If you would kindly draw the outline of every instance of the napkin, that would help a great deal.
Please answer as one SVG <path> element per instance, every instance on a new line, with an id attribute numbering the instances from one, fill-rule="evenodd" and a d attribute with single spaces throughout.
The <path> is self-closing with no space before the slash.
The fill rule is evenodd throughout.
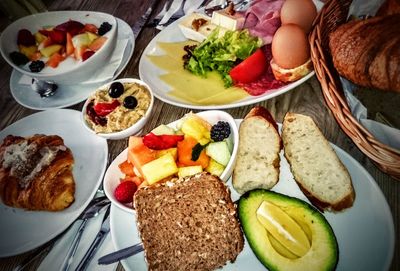
<path id="1" fill-rule="evenodd" d="M 65 258 L 68 249 L 82 221 L 83 220 L 77 220 L 64 235 L 57 241 L 52 249 L 42 262 L 37 271 L 61 270 L 61 266 Z M 81 260 L 88 249 L 100 229 L 105 211 L 103 210 L 99 215 L 93 218 L 89 219 L 86 225 L 86 228 L 83 233 L 72 264 L 69 270 L 75 270 Z M 98 265 L 97 262 L 100 257 L 115 251 L 111 238 L 111 234 L 108 233 L 101 246 L 88 266 L 87 270 L 108 271 L 116 270 L 118 263 L 107 265 Z"/>
<path id="2" fill-rule="evenodd" d="M 119 66 L 122 61 L 125 49 L 128 45 L 129 37 L 123 36 L 117 39 L 116 43 L 115 48 L 110 58 L 107 62 L 107 64 L 102 66 L 101 69 L 97 69 L 97 72 L 92 75 L 89 79 L 79 84 L 91 84 L 105 82 L 111 79 L 115 74 Z M 22 75 L 18 83 L 22 85 L 30 85 L 32 81 L 32 78 L 26 75 Z"/>

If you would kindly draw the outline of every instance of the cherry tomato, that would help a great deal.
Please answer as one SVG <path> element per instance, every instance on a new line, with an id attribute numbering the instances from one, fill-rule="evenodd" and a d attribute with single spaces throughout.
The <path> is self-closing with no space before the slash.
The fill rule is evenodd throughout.
<path id="1" fill-rule="evenodd" d="M 263 74 L 267 67 L 267 63 L 265 55 L 261 49 L 257 49 L 255 52 L 232 69 L 229 74 L 231 77 L 234 83 L 249 83 L 254 81 Z"/>

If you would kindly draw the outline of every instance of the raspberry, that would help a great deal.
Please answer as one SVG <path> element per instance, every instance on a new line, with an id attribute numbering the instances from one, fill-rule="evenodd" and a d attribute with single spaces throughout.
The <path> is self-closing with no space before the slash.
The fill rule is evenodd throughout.
<path id="1" fill-rule="evenodd" d="M 111 30 L 112 26 L 112 25 L 107 22 L 103 22 L 99 28 L 98 31 L 98 35 L 102 36 L 107 33 L 107 32 Z"/>
<path id="2" fill-rule="evenodd" d="M 133 201 L 133 197 L 137 189 L 137 187 L 135 183 L 131 181 L 122 181 L 117 187 L 114 192 L 114 195 L 117 200 L 118 201 L 122 203 L 129 203 Z"/>
<path id="3" fill-rule="evenodd" d="M 88 50 L 90 51 L 85 51 L 82 55 L 82 61 L 84 61 L 91 57 L 95 52 L 93 51 Z"/>
<path id="4" fill-rule="evenodd" d="M 211 131 L 211 139 L 217 142 L 220 141 L 224 140 L 224 139 L 229 137 L 230 133 L 231 133 L 229 123 L 224 121 L 219 121 L 214 125 L 212 126 Z"/>
<path id="5" fill-rule="evenodd" d="M 29 66 L 30 70 L 33 72 L 39 72 L 45 67 L 45 63 L 43 61 L 39 60 L 35 61 L 32 61 L 30 65 Z"/>

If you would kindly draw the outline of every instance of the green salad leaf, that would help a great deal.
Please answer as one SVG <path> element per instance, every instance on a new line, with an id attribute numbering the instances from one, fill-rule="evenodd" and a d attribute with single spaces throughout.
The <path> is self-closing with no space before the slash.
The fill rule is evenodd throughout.
<path id="1" fill-rule="evenodd" d="M 217 71 L 221 76 L 226 87 L 232 86 L 232 80 L 228 73 L 232 68 L 255 52 L 262 44 L 262 40 L 257 37 L 250 36 L 248 29 L 237 31 L 226 31 L 223 35 L 219 28 L 216 28 L 210 35 L 191 52 L 190 59 L 185 64 L 185 68 L 195 74 L 201 76 L 206 77 L 207 72 L 212 71 Z"/>

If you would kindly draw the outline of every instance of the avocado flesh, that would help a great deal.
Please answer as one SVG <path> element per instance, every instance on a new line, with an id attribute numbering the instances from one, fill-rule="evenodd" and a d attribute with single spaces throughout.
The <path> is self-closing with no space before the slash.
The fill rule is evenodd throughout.
<path id="1" fill-rule="evenodd" d="M 291 270 L 334 270 L 338 260 L 338 247 L 336 239 L 332 229 L 322 214 L 313 207 L 304 201 L 274 192 L 261 189 L 250 191 L 240 198 L 238 206 L 239 216 L 246 238 L 250 246 L 257 257 L 270 271 L 274 270 L 278 271 Z M 258 221 L 256 213 L 263 201 L 271 202 L 279 207 L 291 217 L 300 225 L 310 241 L 311 248 L 303 256 L 299 257 L 295 255 L 288 250 L 266 230 L 266 228 Z"/>

